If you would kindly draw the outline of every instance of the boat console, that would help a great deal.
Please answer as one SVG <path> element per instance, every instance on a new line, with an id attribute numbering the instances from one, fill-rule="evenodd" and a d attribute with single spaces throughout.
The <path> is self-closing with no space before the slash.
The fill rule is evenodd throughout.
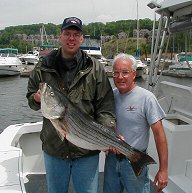
<path id="1" fill-rule="evenodd" d="M 169 193 L 169 192 L 180 193 L 190 193 L 192 189 L 192 150 L 191 152 L 192 142 L 191 138 L 192 134 L 192 104 L 191 100 L 192 96 L 192 87 L 185 86 L 169 82 L 163 81 L 160 85 L 161 90 L 163 93 L 163 98 L 159 99 L 160 104 L 165 111 L 167 115 L 166 119 L 163 120 L 163 125 L 165 130 L 168 143 L 169 161 L 168 163 L 169 167 L 168 171 L 169 177 L 169 182 L 167 187 L 162 191 Z M 149 148 L 149 153 L 158 163 L 158 157 L 155 146 L 155 143 L 153 139 L 153 135 L 151 132 Z M 158 169 L 158 165 L 150 165 L 150 176 L 153 180 L 155 176 Z"/>

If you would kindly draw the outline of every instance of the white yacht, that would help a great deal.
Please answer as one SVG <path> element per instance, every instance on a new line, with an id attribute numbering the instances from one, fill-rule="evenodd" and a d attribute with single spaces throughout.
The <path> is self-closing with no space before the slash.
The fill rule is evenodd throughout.
<path id="1" fill-rule="evenodd" d="M 17 56 L 18 52 L 18 49 L 10 48 L 0 48 L 0 76 L 4 76 L 19 75 L 22 67 L 22 63 L 21 62 Z"/>
<path id="2" fill-rule="evenodd" d="M 163 75 L 173 76 L 180 77 L 192 77 L 192 53 L 186 53 L 182 52 L 182 53 L 175 54 L 174 64 L 173 65 L 169 65 L 168 70 L 164 70 L 163 73 Z"/>
<path id="3" fill-rule="evenodd" d="M 136 63 L 137 61 L 136 66 L 137 66 L 136 69 L 136 77 L 141 77 L 145 74 L 147 73 L 147 65 L 140 60 L 141 59 L 136 59 Z"/>
<path id="4" fill-rule="evenodd" d="M 98 61 L 102 64 L 104 65 L 102 66 L 106 66 L 108 65 L 108 61 L 102 54 L 101 47 L 101 43 L 99 39 L 92 38 L 91 39 L 89 35 L 86 35 L 84 39 L 84 41 L 82 45 L 81 44 L 80 49 L 84 51 L 89 55 L 97 59 L 98 59 Z"/>
<path id="5" fill-rule="evenodd" d="M 19 58 L 24 64 L 30 65 L 34 65 L 38 63 L 39 59 L 39 51 L 35 50 L 37 51 L 30 51 L 26 54 L 21 55 Z"/>

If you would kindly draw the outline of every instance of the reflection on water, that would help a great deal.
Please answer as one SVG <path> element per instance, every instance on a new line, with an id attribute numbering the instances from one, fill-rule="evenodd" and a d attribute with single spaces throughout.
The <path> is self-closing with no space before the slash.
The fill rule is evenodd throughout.
<path id="1" fill-rule="evenodd" d="M 17 77 L 8 77 L 0 78 L 0 105 L 1 109 L 0 114 L 0 132 L 5 128 L 10 125 L 13 124 L 31 122 L 41 121 L 42 119 L 41 112 L 32 110 L 28 107 L 27 100 L 25 96 L 27 91 L 27 86 L 28 78 L 16 76 Z M 160 78 L 160 81 L 164 80 L 184 85 L 187 85 L 192 86 L 192 78 L 176 78 L 165 76 L 164 76 Z M 136 81 L 139 86 L 146 88 L 146 77 L 142 77 L 144 78 L 138 78 Z M 109 79 L 112 85 L 113 88 L 114 86 L 113 79 Z"/>
<path id="2" fill-rule="evenodd" d="M 41 118 L 41 113 L 40 112 L 36 112 L 32 110 L 28 107 L 27 100 L 25 96 L 27 91 L 27 86 L 28 78 L 22 78 L 18 76 L 13 76 L 15 77 L 6 77 L 0 78 L 0 89 L 1 87 L 0 96 L 0 105 L 1 109 L 0 114 L 0 132 L 5 128 L 11 124 L 23 123 L 28 122 L 34 122 L 39 121 L 43 118 Z"/>

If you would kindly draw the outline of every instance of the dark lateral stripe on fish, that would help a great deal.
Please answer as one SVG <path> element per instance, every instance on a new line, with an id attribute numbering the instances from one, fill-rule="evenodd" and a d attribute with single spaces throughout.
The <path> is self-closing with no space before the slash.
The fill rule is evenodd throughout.
<path id="1" fill-rule="evenodd" d="M 118 148 L 119 150 L 123 149 L 119 147 L 119 143 L 121 140 L 121 144 L 124 148 L 124 152 L 120 151 L 123 153 L 126 152 L 126 156 L 128 154 L 133 154 L 134 149 L 130 148 L 132 147 L 130 146 L 120 139 L 114 132 L 109 132 L 111 131 L 109 127 L 108 132 L 113 133 L 116 140 L 108 135 L 110 133 L 104 132 L 103 133 L 102 127 L 104 128 L 104 126 L 101 126 L 102 125 L 96 123 L 91 125 L 95 126 L 93 127 L 95 128 L 91 127 L 90 129 L 90 125 L 85 123 L 87 123 L 90 121 L 82 121 L 82 120 L 78 113 L 74 113 L 68 112 L 68 116 L 72 117 L 71 118 L 71 122 L 77 126 L 74 126 L 74 127 L 76 131 L 80 124 L 83 126 L 80 128 L 78 133 L 84 136 L 83 138 L 87 141 L 92 135 L 92 140 L 96 140 L 98 141 L 94 143 L 97 144 L 98 144 L 98 142 L 102 144 L 107 148 L 111 145 Z M 94 142 L 90 140 L 89 142 L 92 143 Z M 100 129 L 98 129 L 98 128 L 100 125 Z M 94 137 L 99 136 L 96 138 Z M 86 129 L 83 128 L 87 127 L 86 128 Z M 80 121 L 81 123 L 78 122 Z M 106 126 L 105 128 L 107 128 Z M 129 150 L 128 148 L 129 146 Z"/>

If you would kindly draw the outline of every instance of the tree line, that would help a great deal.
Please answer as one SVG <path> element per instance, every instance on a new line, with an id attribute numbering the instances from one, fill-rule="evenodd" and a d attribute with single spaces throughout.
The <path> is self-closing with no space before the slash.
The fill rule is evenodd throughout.
<path id="1" fill-rule="evenodd" d="M 86 25 L 84 23 L 83 27 L 84 35 L 90 35 L 90 37 L 100 38 L 102 36 L 113 36 L 117 37 L 118 34 L 122 32 L 126 33 L 129 37 L 133 37 L 133 30 L 137 28 L 137 20 L 121 20 L 117 21 L 109 22 L 105 23 L 98 22 L 90 23 Z M 24 25 L 6 27 L 4 30 L 0 30 L 0 48 L 11 47 L 18 48 L 20 53 L 25 53 L 27 47 L 32 50 L 32 45 L 25 41 L 14 38 L 15 34 L 20 34 L 33 35 L 40 34 L 40 28 L 42 27 L 42 23 L 38 23 L 40 24 Z M 184 50 L 186 46 L 185 47 L 184 40 L 187 34 L 181 33 L 177 35 L 171 36 L 170 40 L 170 44 L 168 50 L 169 52 L 174 49 L 178 52 Z M 61 28 L 61 24 L 57 25 L 52 23 L 43 24 L 46 30 L 47 36 L 52 34 L 57 37 L 59 33 Z M 139 29 L 147 29 L 151 31 L 153 27 L 153 21 L 148 18 L 139 20 Z M 142 45 L 143 52 L 149 52 L 151 45 L 145 41 Z M 117 39 L 112 41 L 113 44 L 117 45 L 116 41 L 118 41 Z M 187 49 L 191 49 L 191 40 L 189 40 L 189 48 Z M 130 44 L 132 41 L 128 40 L 124 40 L 127 42 Z M 156 22 L 156 30 L 158 25 L 158 22 Z M 128 48 L 122 48 L 126 51 Z M 131 49 L 131 47 L 129 44 L 129 49 Z M 133 52 L 133 50 L 130 51 Z"/>

